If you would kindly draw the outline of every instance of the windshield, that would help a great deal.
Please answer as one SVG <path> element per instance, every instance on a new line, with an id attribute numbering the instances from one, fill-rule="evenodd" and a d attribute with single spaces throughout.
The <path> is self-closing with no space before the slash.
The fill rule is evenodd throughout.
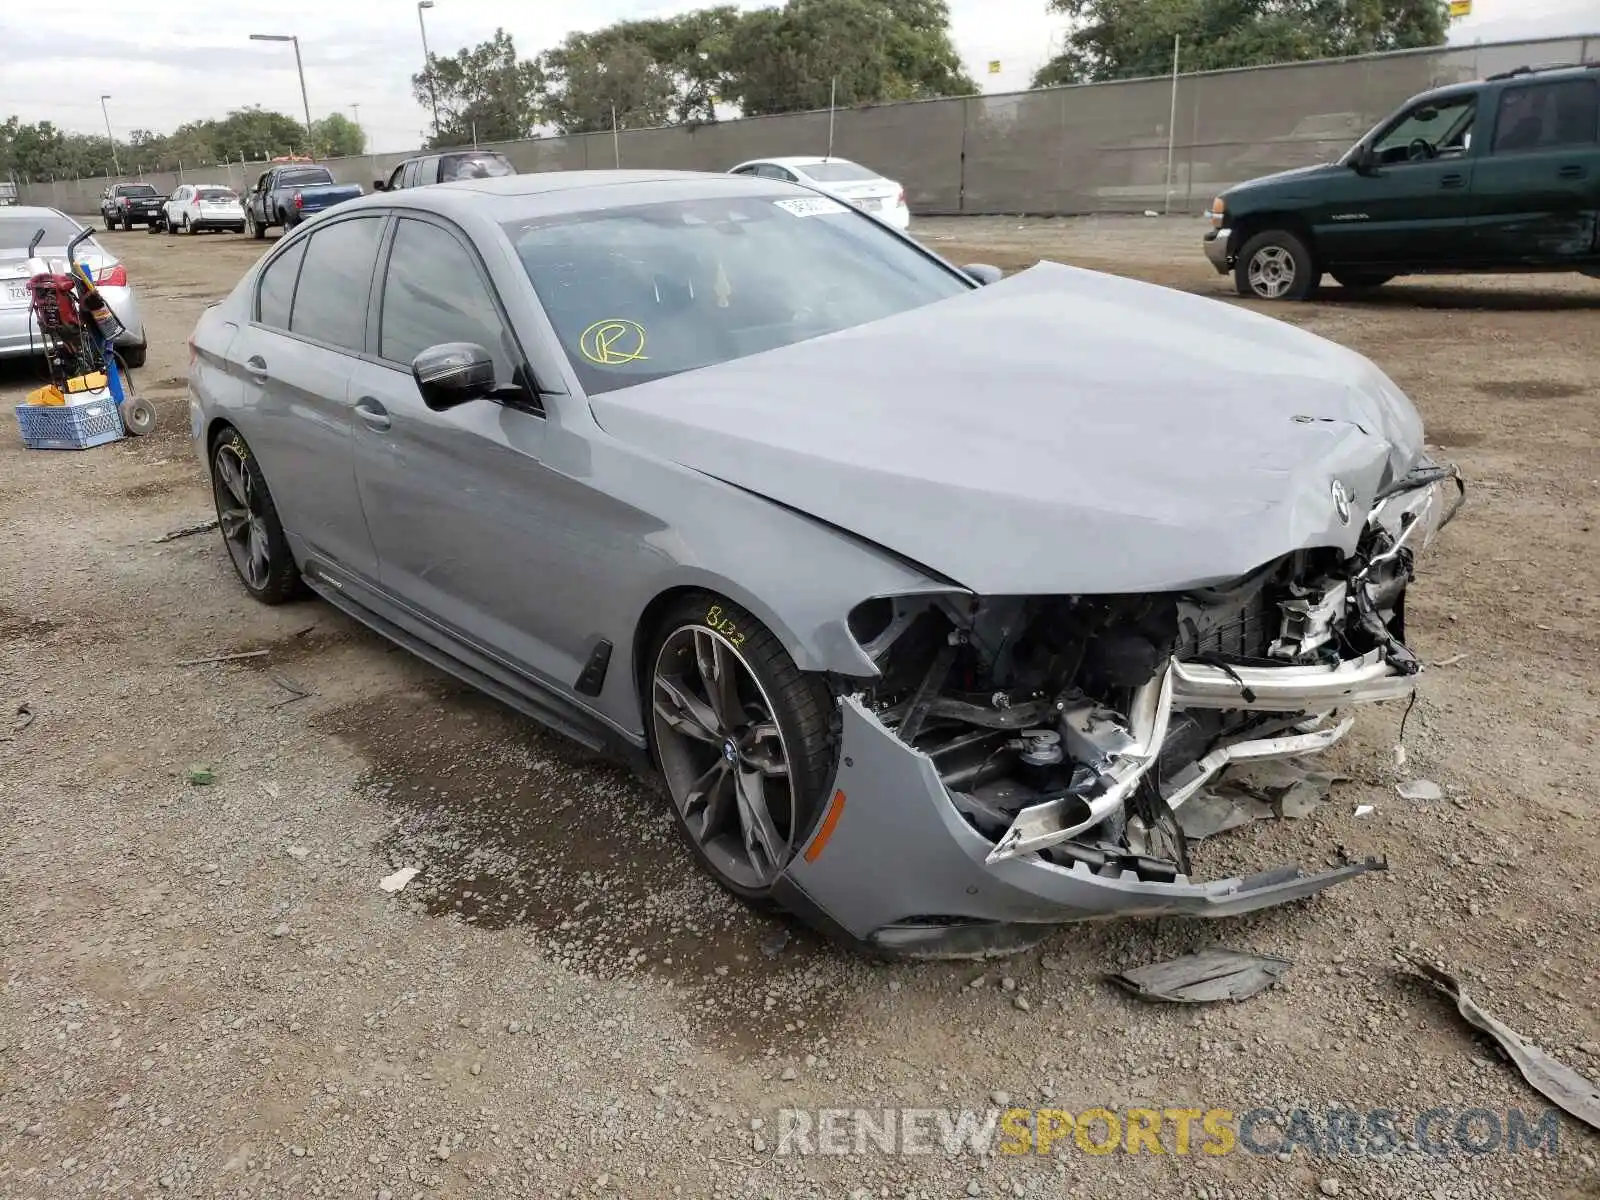
<path id="1" fill-rule="evenodd" d="M 196 190 L 199 200 L 210 201 L 236 201 L 238 198 L 235 192 L 230 189 L 218 187 L 203 187 Z"/>
<path id="2" fill-rule="evenodd" d="M 143 184 L 136 185 L 121 185 L 116 188 L 115 194 L 119 196 L 154 196 L 158 194 L 153 185 Z"/>
<path id="3" fill-rule="evenodd" d="M 801 173 L 819 182 L 848 182 L 877 180 L 883 177 L 853 162 L 836 160 L 828 162 L 800 165 L 796 169 Z"/>
<path id="4" fill-rule="evenodd" d="M 59 249 L 63 247 L 84 228 L 68 218 L 57 216 L 23 218 L 0 216 L 0 252 L 13 251 L 25 251 L 36 232 L 41 228 L 46 231 L 41 246 Z"/>
<path id="5" fill-rule="evenodd" d="M 669 202 L 515 222 L 504 226 L 582 384 L 591 393 L 604 392 L 757 353 L 871 322 L 968 291 L 970 284 L 911 245 L 841 203 L 824 197 L 781 195 Z"/>
<path id="6" fill-rule="evenodd" d="M 441 161 L 440 182 L 448 182 L 478 178 L 491 178 L 515 175 L 515 171 L 507 160 L 496 154 L 476 154 L 472 155 L 448 155 Z"/>
<path id="7" fill-rule="evenodd" d="M 278 179 L 278 186 L 299 186 L 329 184 L 334 183 L 331 174 L 326 168 L 305 168 L 287 169 L 280 172 Z"/>

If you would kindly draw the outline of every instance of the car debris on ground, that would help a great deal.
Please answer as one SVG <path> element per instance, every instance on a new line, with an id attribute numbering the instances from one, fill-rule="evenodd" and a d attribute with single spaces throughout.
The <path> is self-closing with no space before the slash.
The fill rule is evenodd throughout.
<path id="1" fill-rule="evenodd" d="M 1292 964 L 1290 960 L 1276 956 L 1252 954 L 1221 948 L 1214 948 L 1111 975 L 1110 980 L 1142 1000 L 1190 1004 L 1245 1000 L 1273 986 Z"/>
<path id="2" fill-rule="evenodd" d="M 1469 1024 L 1491 1037 L 1511 1060 L 1528 1083 L 1548 1099 L 1574 1117 L 1600 1131 L 1600 1085 L 1547 1054 L 1486 1012 L 1471 998 L 1454 975 L 1414 956 L 1405 955 L 1402 959 L 1437 991 L 1454 1002 L 1459 1013 Z"/>
<path id="3" fill-rule="evenodd" d="M 419 867 L 407 866 L 400 869 L 380 880 L 379 885 L 380 889 L 391 894 L 397 893 L 404 889 L 420 872 Z"/>

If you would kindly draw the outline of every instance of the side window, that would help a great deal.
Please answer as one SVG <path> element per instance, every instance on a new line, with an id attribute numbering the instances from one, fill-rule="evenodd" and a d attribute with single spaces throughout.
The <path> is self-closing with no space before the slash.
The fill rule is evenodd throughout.
<path id="1" fill-rule="evenodd" d="M 259 282 L 258 305 L 258 320 L 265 325 L 281 329 L 288 329 L 292 301 L 306 243 L 303 239 L 279 255 L 263 270 Z"/>
<path id="2" fill-rule="evenodd" d="M 733 170 L 731 173 L 743 176 L 754 176 L 757 172 L 757 168 L 752 165 L 743 165 Z"/>
<path id="3" fill-rule="evenodd" d="M 1595 143 L 1600 126 L 1600 83 L 1586 78 L 1509 88 L 1501 94 L 1497 116 L 1493 152 L 1497 154 Z"/>
<path id="4" fill-rule="evenodd" d="M 1373 151 L 1378 162 L 1391 165 L 1460 157 L 1469 150 L 1476 111 L 1476 97 L 1468 95 L 1439 103 L 1425 103 L 1407 112 L 1376 141 Z"/>
<path id="5" fill-rule="evenodd" d="M 405 164 L 403 163 L 393 169 L 387 183 L 386 190 L 390 191 L 397 190 L 403 186 L 402 181 L 402 175 L 404 170 Z"/>
<path id="6" fill-rule="evenodd" d="M 397 226 L 383 291 L 380 331 L 380 357 L 408 367 L 417 354 L 429 347 L 446 342 L 468 342 L 482 344 L 495 360 L 497 384 L 512 382 L 512 347 L 490 290 L 475 259 L 453 235 L 432 223 L 403 218 Z"/>
<path id="7" fill-rule="evenodd" d="M 358 353 L 364 349 L 370 284 L 384 217 L 374 216 L 346 220 L 321 228 L 311 235 L 289 325 L 290 331 Z"/>
<path id="8" fill-rule="evenodd" d="M 418 160 L 412 160 L 403 165 L 401 183 L 401 188 L 409 188 L 417 185 L 419 166 Z"/>
<path id="9" fill-rule="evenodd" d="M 272 172 L 268 171 L 262 173 L 258 178 L 255 185 L 255 190 L 259 192 L 267 190 L 269 179 Z"/>

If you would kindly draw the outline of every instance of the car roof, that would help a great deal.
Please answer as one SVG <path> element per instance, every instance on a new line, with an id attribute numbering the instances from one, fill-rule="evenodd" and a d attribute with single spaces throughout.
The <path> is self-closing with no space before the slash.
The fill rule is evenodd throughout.
<path id="1" fill-rule="evenodd" d="M 837 156 L 783 156 L 781 157 L 761 157 L 745 160 L 750 163 L 768 163 L 773 165 L 802 167 L 827 163 L 845 163 L 851 165 L 862 165 L 852 160 Z"/>
<path id="2" fill-rule="evenodd" d="M 1433 100 L 1454 99 L 1474 95 L 1481 89 L 1490 85 L 1517 86 L 1533 83 L 1561 82 L 1579 78 L 1600 78 L 1600 63 L 1590 64 L 1555 64 L 1547 66 L 1523 66 L 1509 71 L 1492 74 L 1482 79 L 1442 85 L 1417 94 L 1407 101 L 1407 105 Z"/>

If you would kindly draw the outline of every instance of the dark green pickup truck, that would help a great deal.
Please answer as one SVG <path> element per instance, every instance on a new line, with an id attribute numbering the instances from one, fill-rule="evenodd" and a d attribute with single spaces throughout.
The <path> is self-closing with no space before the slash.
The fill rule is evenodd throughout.
<path id="1" fill-rule="evenodd" d="M 1299 301 L 1313 295 L 1325 272 L 1348 288 L 1374 288 L 1399 275 L 1430 272 L 1577 271 L 1600 276 L 1600 69 L 1597 65 L 1517 70 L 1482 81 L 1443 87 L 1416 97 L 1366 135 L 1335 164 L 1299 169 L 1250 181 L 1230 189 L 1214 202 L 1205 252 L 1220 274 L 1232 273 L 1241 296 Z"/>

